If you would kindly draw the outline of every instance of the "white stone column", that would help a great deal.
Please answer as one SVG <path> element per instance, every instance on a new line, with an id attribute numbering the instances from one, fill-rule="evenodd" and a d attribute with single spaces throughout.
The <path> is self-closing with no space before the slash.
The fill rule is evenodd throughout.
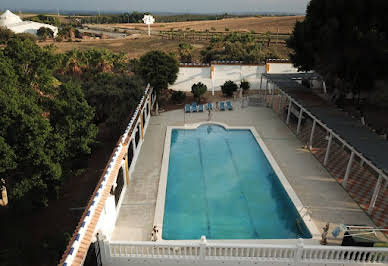
<path id="1" fill-rule="evenodd" d="M 303 110 L 301 107 L 300 110 L 298 120 L 297 130 L 297 134 L 299 134 L 300 130 L 301 122 L 302 122 Z"/>
<path id="2" fill-rule="evenodd" d="M 332 142 L 333 135 L 331 132 L 330 135 L 326 151 L 324 162 L 324 166 L 326 166 L 329 158 L 330 149 Z"/>
<path id="3" fill-rule="evenodd" d="M 368 212 L 370 214 L 372 214 L 374 208 L 380 191 L 381 187 L 382 180 L 383 178 L 382 174 L 380 174 L 375 187 L 373 195 L 371 201 L 369 205 Z"/>
<path id="4" fill-rule="evenodd" d="M 308 145 L 310 150 L 312 149 L 313 145 L 313 139 L 316 126 L 316 120 L 314 119 L 312 128 L 310 136 L 309 145 Z"/>
<path id="5" fill-rule="evenodd" d="M 289 124 L 290 116 L 291 112 L 292 102 L 291 98 L 289 98 L 289 103 L 287 117 L 286 124 L 288 125 Z"/>
<path id="6" fill-rule="evenodd" d="M 350 159 L 349 159 L 346 171 L 343 182 L 342 183 L 343 187 L 346 188 L 348 179 L 351 171 L 352 164 L 354 159 L 355 153 L 353 150 L 351 153 Z"/>
<path id="7" fill-rule="evenodd" d="M 281 106 L 282 102 L 283 94 L 280 93 L 280 96 L 278 108 L 279 114 L 281 114 Z"/>

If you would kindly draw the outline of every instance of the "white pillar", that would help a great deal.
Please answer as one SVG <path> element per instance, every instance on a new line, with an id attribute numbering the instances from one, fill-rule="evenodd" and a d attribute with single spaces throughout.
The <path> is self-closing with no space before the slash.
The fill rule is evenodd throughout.
<path id="1" fill-rule="evenodd" d="M 274 102 L 274 93 L 275 85 L 272 86 L 272 91 L 271 96 L 272 94 L 271 99 L 271 108 L 273 108 Z"/>
<path id="2" fill-rule="evenodd" d="M 297 130 L 297 134 L 299 134 L 300 130 L 301 122 L 302 122 L 303 110 L 301 107 L 300 110 L 298 120 Z"/>
<path id="3" fill-rule="evenodd" d="M 200 242 L 199 246 L 200 244 L 200 260 L 205 260 L 206 256 L 206 249 L 207 241 L 205 236 L 203 236 L 205 235 L 201 236 Z"/>
<path id="4" fill-rule="evenodd" d="M 368 213 L 371 214 L 372 214 L 374 208 L 378 197 L 379 192 L 380 192 L 382 180 L 383 179 L 382 174 L 380 174 L 376 184 L 374 192 L 368 209 Z"/>
<path id="5" fill-rule="evenodd" d="M 283 94 L 280 94 L 280 96 L 278 108 L 279 114 L 281 114 L 281 106 L 282 102 Z"/>
<path id="6" fill-rule="evenodd" d="M 263 76 L 261 74 L 260 83 L 260 91 L 262 88 L 262 84 Z"/>
<path id="7" fill-rule="evenodd" d="M 289 123 L 291 111 L 292 102 L 290 98 L 289 97 L 289 102 L 288 111 L 286 123 L 288 126 Z"/>
<path id="8" fill-rule="evenodd" d="M 343 182 L 342 183 L 343 187 L 346 188 L 348 179 L 351 171 L 351 167 L 354 159 L 355 154 L 353 150 L 351 153 L 351 154 L 347 167 Z"/>
<path id="9" fill-rule="evenodd" d="M 316 125 L 316 120 L 314 119 L 312 128 L 310 136 L 309 145 L 308 145 L 310 150 L 312 149 L 313 141 L 314 134 Z"/>
<path id="10" fill-rule="evenodd" d="M 136 151 L 136 142 L 135 137 L 129 141 L 133 142 L 132 143 L 133 149 L 133 157 L 132 160 L 134 158 Z M 136 125 L 136 130 L 138 130 L 137 127 Z M 136 137 L 136 132 L 135 135 Z M 140 144 L 140 141 L 139 142 Z"/>
<path id="11" fill-rule="evenodd" d="M 324 166 L 326 166 L 329 158 L 330 149 L 332 142 L 333 135 L 331 132 L 330 135 L 326 151 L 324 162 Z"/>

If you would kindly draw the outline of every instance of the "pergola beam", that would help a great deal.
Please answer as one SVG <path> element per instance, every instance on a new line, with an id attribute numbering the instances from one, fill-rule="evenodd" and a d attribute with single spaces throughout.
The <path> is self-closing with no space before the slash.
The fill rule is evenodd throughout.
<path id="1" fill-rule="evenodd" d="M 368 212 L 370 214 L 372 214 L 374 208 L 380 191 L 383 178 L 382 174 L 380 174 L 375 187 L 373 195 L 371 201 L 369 205 Z"/>
<path id="2" fill-rule="evenodd" d="M 344 188 L 346 188 L 348 179 L 351 171 L 352 164 L 354 159 L 355 154 L 352 150 L 351 154 L 347 167 L 346 171 L 342 184 Z"/>
<path id="3" fill-rule="evenodd" d="M 311 132 L 309 141 L 309 145 L 308 146 L 310 150 L 312 149 L 313 145 L 313 139 L 316 126 L 316 121 L 314 118 L 313 123 L 313 124 Z"/>

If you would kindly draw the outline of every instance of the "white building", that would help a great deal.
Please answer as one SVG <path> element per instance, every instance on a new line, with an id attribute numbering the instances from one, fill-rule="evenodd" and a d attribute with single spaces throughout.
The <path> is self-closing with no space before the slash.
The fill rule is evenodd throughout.
<path id="1" fill-rule="evenodd" d="M 11 11 L 7 10 L 0 16 L 0 27 L 5 27 L 11 30 L 16 33 L 28 33 L 36 35 L 37 34 L 37 30 L 42 27 L 50 28 L 53 32 L 55 38 L 58 32 L 58 28 L 54 26 L 47 24 L 40 23 L 31 21 L 24 21 L 18 16 L 14 14 Z"/>

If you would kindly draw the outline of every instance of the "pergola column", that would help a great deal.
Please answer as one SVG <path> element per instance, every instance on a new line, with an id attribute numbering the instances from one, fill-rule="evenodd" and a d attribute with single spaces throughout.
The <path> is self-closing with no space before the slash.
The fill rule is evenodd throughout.
<path id="1" fill-rule="evenodd" d="M 289 99 L 289 103 L 287 117 L 286 123 L 288 126 L 289 123 L 291 111 L 292 101 L 290 97 Z"/>
<path id="2" fill-rule="evenodd" d="M 149 97 L 149 106 L 148 111 L 149 109 L 149 115 L 151 115 L 152 103 L 152 98 L 150 94 Z"/>
<path id="3" fill-rule="evenodd" d="M 316 126 L 316 121 L 314 118 L 312 128 L 309 141 L 309 145 L 308 146 L 310 150 L 312 149 L 313 145 L 313 139 Z"/>
<path id="4" fill-rule="evenodd" d="M 382 180 L 383 178 L 382 174 L 380 174 L 375 187 L 373 195 L 371 201 L 369 205 L 368 212 L 370 214 L 372 214 L 374 208 L 380 191 L 381 187 Z"/>
<path id="5" fill-rule="evenodd" d="M 128 162 L 128 152 L 125 156 L 125 174 L 127 187 L 129 185 L 130 181 L 129 171 Z"/>
<path id="6" fill-rule="evenodd" d="M 273 84 L 272 88 L 273 86 L 271 96 L 271 108 L 273 108 L 274 102 L 274 91 L 275 87 Z"/>
<path id="7" fill-rule="evenodd" d="M 356 152 L 352 151 L 351 154 L 347 167 L 343 182 L 342 183 L 343 187 L 346 188 L 348 179 L 351 171 L 352 164 L 354 159 L 355 153 Z"/>
<path id="8" fill-rule="evenodd" d="M 324 166 L 326 166 L 329 158 L 330 149 L 332 142 L 333 135 L 331 132 L 330 135 L 327 147 L 325 156 L 324 161 Z"/>
<path id="9" fill-rule="evenodd" d="M 143 121 L 143 111 L 141 111 L 140 114 L 140 121 L 141 129 L 140 127 L 141 133 L 141 137 L 143 141 L 144 139 L 144 134 L 143 129 L 144 131 L 143 126 L 144 128 Z"/>
<path id="10" fill-rule="evenodd" d="M 297 130 L 297 134 L 299 134 L 300 130 L 301 122 L 302 122 L 303 110 L 301 107 L 300 110 L 298 120 Z"/>
<path id="11" fill-rule="evenodd" d="M 280 93 L 279 105 L 278 106 L 279 114 L 281 114 L 281 106 L 282 102 L 283 94 Z"/>

